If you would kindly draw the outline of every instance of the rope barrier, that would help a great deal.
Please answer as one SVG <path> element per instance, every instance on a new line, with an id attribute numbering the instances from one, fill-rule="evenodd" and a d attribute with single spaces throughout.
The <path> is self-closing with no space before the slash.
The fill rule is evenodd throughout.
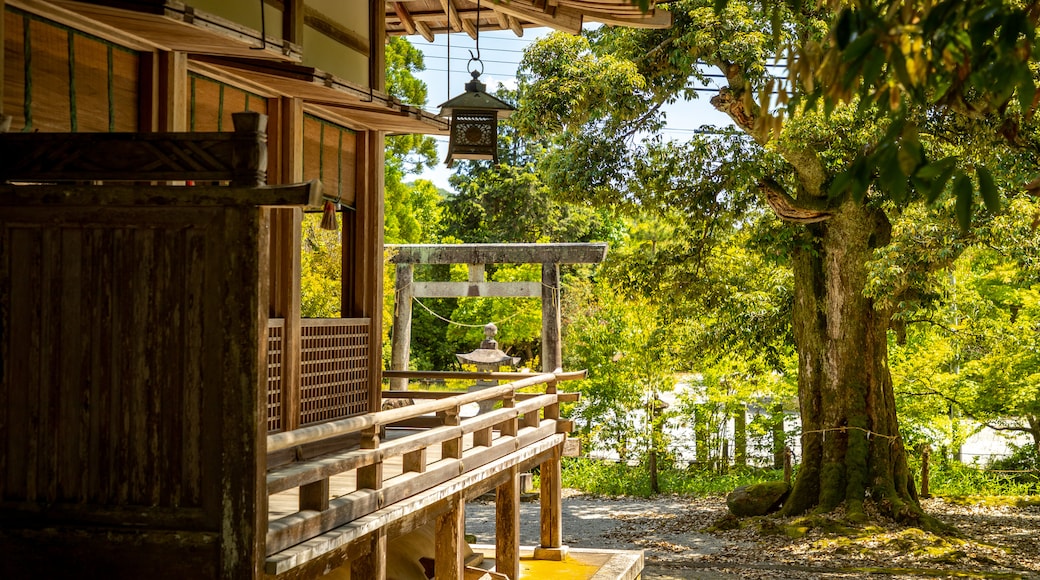
<path id="1" fill-rule="evenodd" d="M 842 426 L 833 428 L 821 429 L 817 430 L 803 431 L 802 434 L 822 433 L 826 440 L 826 432 L 838 431 L 843 433 L 849 430 L 857 430 L 865 432 L 869 441 L 871 436 L 875 436 L 891 440 L 899 440 L 899 435 L 888 435 L 875 432 L 864 428 L 853 426 Z"/>
<path id="2" fill-rule="evenodd" d="M 413 301 L 417 303 L 434 317 L 452 325 L 469 328 L 484 328 L 487 324 L 469 324 L 457 322 L 444 317 L 435 312 L 427 306 L 417 297 L 413 297 Z M 513 314 L 499 321 L 494 321 L 491 323 L 498 326 L 518 316 L 524 312 L 518 311 Z"/>

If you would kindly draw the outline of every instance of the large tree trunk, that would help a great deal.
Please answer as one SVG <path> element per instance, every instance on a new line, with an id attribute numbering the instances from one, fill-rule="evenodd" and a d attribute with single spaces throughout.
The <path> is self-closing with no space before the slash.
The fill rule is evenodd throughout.
<path id="1" fill-rule="evenodd" d="M 887 363 L 887 331 L 891 315 L 875 309 L 872 301 L 863 295 L 867 276 L 866 264 L 874 248 L 889 242 L 890 226 L 884 214 L 849 199 L 829 220 L 805 227 L 805 241 L 794 252 L 795 303 L 793 313 L 794 332 L 799 356 L 799 397 L 802 425 L 802 463 L 792 492 L 782 511 L 789 516 L 813 509 L 823 512 L 844 504 L 850 517 L 863 518 L 863 500 L 868 497 L 876 501 L 882 510 L 896 518 L 918 520 L 922 515 L 898 429 L 892 383 Z"/>

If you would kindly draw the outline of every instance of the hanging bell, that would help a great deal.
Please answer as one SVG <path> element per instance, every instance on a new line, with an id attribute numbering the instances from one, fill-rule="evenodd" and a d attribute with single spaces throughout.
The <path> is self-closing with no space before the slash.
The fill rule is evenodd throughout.
<path id="1" fill-rule="evenodd" d="M 497 163 L 498 127 L 498 120 L 507 118 L 515 109 L 510 105 L 487 93 L 485 85 L 478 79 L 480 71 L 470 71 L 473 78 L 465 86 L 466 92 L 441 104 L 440 117 L 451 117 L 448 152 L 445 162 L 450 168 L 456 159 L 493 160 Z"/>

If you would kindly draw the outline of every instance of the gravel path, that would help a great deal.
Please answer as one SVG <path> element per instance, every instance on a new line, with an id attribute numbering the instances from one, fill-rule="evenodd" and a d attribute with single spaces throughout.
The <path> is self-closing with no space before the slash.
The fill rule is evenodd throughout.
<path id="1" fill-rule="evenodd" d="M 938 578 L 987 578 L 1040 580 L 1040 502 L 1025 502 L 1019 506 L 958 505 L 938 499 L 924 501 L 927 512 L 958 527 L 964 538 L 941 538 L 890 522 L 864 529 L 860 537 L 850 540 L 813 530 L 797 540 L 772 531 L 786 521 L 769 518 L 750 528 L 709 533 L 704 530 L 726 514 L 725 499 L 664 496 L 656 498 L 596 498 L 567 491 L 563 508 L 563 538 L 568 547 L 644 550 L 646 565 L 642 578 L 657 580 L 687 579 L 724 580 L 751 579 Z M 478 501 L 467 504 L 467 533 L 476 535 L 476 543 L 494 544 L 494 502 Z M 538 545 L 538 502 L 521 503 L 521 544 Z"/>

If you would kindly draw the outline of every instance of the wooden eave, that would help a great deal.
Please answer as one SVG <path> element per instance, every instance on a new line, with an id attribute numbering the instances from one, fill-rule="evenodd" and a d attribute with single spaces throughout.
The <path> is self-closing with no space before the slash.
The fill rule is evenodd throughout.
<path id="1" fill-rule="evenodd" d="M 301 50 L 297 45 L 271 36 L 263 37 L 260 32 L 207 12 L 197 10 L 181 2 L 171 1 L 132 4 L 133 9 L 106 6 L 104 0 L 93 2 L 62 0 L 52 0 L 54 5 L 140 37 L 164 49 L 194 54 L 233 56 L 256 59 L 267 59 L 285 61 L 301 61 Z"/>
<path id="2" fill-rule="evenodd" d="M 656 0 L 651 0 L 649 12 L 644 13 L 629 0 L 482 0 L 478 16 L 477 0 L 387 0 L 385 15 L 388 35 L 420 35 L 432 42 L 435 35 L 463 31 L 476 38 L 478 26 L 480 31 L 511 30 L 518 36 L 522 36 L 525 28 L 546 27 L 577 34 L 585 22 L 599 22 L 610 25 L 645 28 L 668 28 L 672 22 L 671 12 L 656 8 Z"/>
<path id="3" fill-rule="evenodd" d="M 267 87 L 281 94 L 300 98 L 307 103 L 324 107 L 334 111 L 353 124 L 352 129 L 385 131 L 391 134 L 448 134 L 448 121 L 420 108 L 402 103 L 392 96 L 358 85 L 315 68 L 292 63 L 228 57 L 205 57 L 199 59 L 229 73 L 261 86 Z"/>

